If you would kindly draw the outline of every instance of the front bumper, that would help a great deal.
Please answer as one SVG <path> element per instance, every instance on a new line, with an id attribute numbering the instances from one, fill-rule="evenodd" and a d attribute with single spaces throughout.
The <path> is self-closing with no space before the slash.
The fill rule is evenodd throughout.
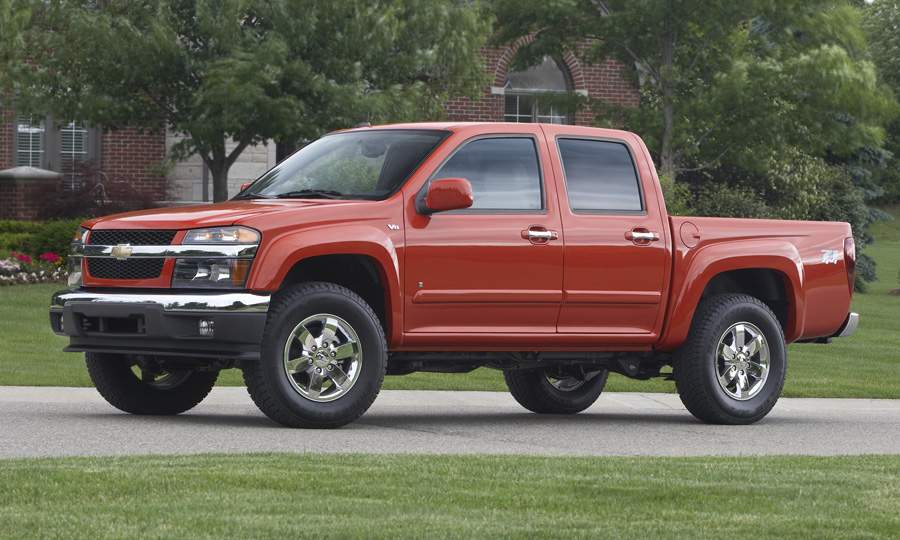
<path id="1" fill-rule="evenodd" d="M 96 352 L 159 355 L 236 360 L 255 360 L 259 358 L 260 342 L 265 325 L 270 295 L 245 292 L 188 292 L 128 291 L 105 289 L 80 289 L 58 292 L 53 296 L 50 309 L 50 325 L 55 333 L 70 337 L 70 345 L 64 349 L 70 352 Z"/>

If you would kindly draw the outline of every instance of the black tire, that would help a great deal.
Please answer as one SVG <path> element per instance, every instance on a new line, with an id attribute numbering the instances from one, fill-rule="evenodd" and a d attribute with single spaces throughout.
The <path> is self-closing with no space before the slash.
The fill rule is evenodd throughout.
<path id="1" fill-rule="evenodd" d="M 711 297 L 703 301 L 696 312 L 688 338 L 675 355 L 674 370 L 677 390 L 684 405 L 695 417 L 707 423 L 736 425 L 754 423 L 766 416 L 774 406 L 782 391 L 786 373 L 786 347 L 782 328 L 777 318 L 768 306 L 758 299 L 745 294 L 724 294 Z M 764 335 L 769 351 L 769 362 L 768 375 L 757 394 L 749 399 L 743 401 L 730 396 L 718 381 L 717 367 L 719 362 L 717 349 L 720 340 L 729 328 L 740 322 L 748 322 L 756 326 Z"/>
<path id="2" fill-rule="evenodd" d="M 603 370 L 592 375 L 578 387 L 570 390 L 561 390 L 555 387 L 548 379 L 548 369 L 504 370 L 504 378 L 510 392 L 516 401 L 528 410 L 540 414 L 576 414 L 591 406 L 598 398 L 604 389 L 608 376 L 608 370 Z"/>
<path id="3" fill-rule="evenodd" d="M 99 393 L 111 405 L 122 411 L 139 415 L 175 415 L 189 410 L 198 404 L 209 394 L 215 383 L 218 376 L 218 371 L 206 371 L 184 370 L 170 372 L 169 376 L 174 378 L 167 383 L 165 379 L 151 383 L 145 382 L 135 374 L 132 368 L 136 363 L 135 357 L 117 354 L 86 353 L 86 363 L 89 375 Z"/>
<path id="4" fill-rule="evenodd" d="M 262 343 L 260 362 L 248 362 L 243 366 L 244 379 L 251 397 L 261 411 L 271 419 L 285 426 L 299 428 L 336 428 L 357 420 L 371 405 L 381 389 L 387 365 L 387 345 L 384 331 L 376 314 L 362 298 L 345 287 L 325 282 L 310 282 L 293 286 L 278 293 L 270 308 Z M 306 318 L 321 313 L 335 315 L 348 323 L 357 334 L 363 351 L 360 371 L 358 377 L 346 393 L 332 401 L 326 402 L 312 401 L 294 388 L 284 365 L 284 348 L 295 327 Z"/>

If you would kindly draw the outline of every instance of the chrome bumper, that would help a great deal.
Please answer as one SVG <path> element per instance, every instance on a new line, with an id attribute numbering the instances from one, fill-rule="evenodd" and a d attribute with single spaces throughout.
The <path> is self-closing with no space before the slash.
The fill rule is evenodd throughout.
<path id="1" fill-rule="evenodd" d="M 99 292 L 82 290 L 56 292 L 53 296 L 50 309 L 62 310 L 70 303 L 127 304 L 158 305 L 163 311 L 172 312 L 267 312 L 269 303 L 270 295 L 251 293 L 206 292 L 202 293 L 151 293 Z"/>
<path id="2" fill-rule="evenodd" d="M 858 327 L 859 323 L 859 314 L 854 312 L 850 312 L 847 318 L 840 329 L 838 331 L 833 337 L 847 337 L 853 335 L 856 331 Z"/>
<path id="3" fill-rule="evenodd" d="M 52 296 L 49 316 L 51 329 L 57 334 L 69 337 L 69 344 L 64 350 L 74 352 L 163 355 L 247 361 L 259 359 L 260 343 L 265 326 L 270 295 L 244 292 L 151 292 L 81 289 L 59 292 Z"/>

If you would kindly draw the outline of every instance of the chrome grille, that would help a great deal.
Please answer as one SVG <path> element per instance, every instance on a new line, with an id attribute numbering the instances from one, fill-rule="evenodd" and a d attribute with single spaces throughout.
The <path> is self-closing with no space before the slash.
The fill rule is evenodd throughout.
<path id="1" fill-rule="evenodd" d="M 104 258 L 88 257 L 87 261 L 88 271 L 91 277 L 102 279 L 133 280 L 158 278 L 161 274 L 165 258 L 138 258 L 121 260 L 112 258 Z M 116 230 L 99 230 L 91 231 L 88 240 L 88 244 L 113 246 L 123 244 L 134 246 L 147 246 L 170 245 L 178 231 L 172 230 Z"/>

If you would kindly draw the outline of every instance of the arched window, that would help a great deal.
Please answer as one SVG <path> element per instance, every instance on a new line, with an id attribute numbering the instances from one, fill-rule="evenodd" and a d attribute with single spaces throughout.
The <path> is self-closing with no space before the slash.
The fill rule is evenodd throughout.
<path id="1" fill-rule="evenodd" d="M 565 124 L 570 121 L 564 105 L 560 104 L 558 98 L 570 92 L 571 86 L 565 69 L 552 57 L 545 56 L 542 62 L 522 71 L 511 71 L 504 86 L 505 104 L 505 120 L 509 122 L 533 122 Z"/>

